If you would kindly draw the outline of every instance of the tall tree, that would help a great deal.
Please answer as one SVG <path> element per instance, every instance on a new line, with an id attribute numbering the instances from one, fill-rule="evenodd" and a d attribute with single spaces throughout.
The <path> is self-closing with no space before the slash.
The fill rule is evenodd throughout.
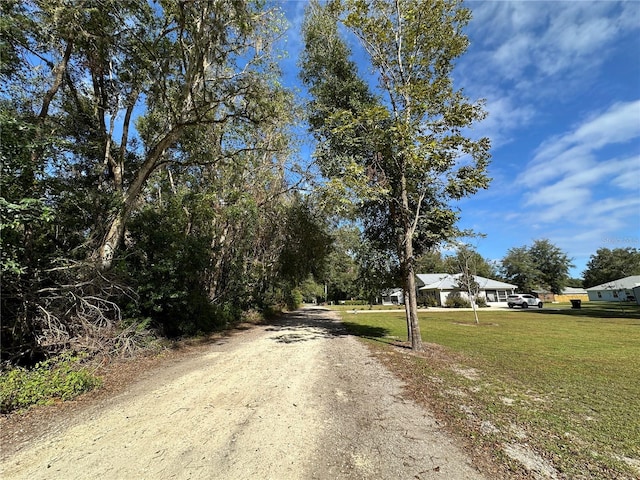
<path id="1" fill-rule="evenodd" d="M 479 324 L 477 309 L 477 298 L 480 292 L 480 286 L 476 280 L 477 272 L 477 268 L 476 264 L 479 254 L 467 246 L 464 245 L 459 247 L 455 260 L 457 264 L 457 269 L 458 276 L 456 281 L 457 287 L 466 293 L 472 307 L 476 324 Z"/>
<path id="2" fill-rule="evenodd" d="M 361 244 L 360 231 L 357 227 L 349 226 L 340 226 L 332 231 L 333 245 L 327 262 L 327 266 L 324 277 L 317 280 L 323 282 L 327 289 L 327 300 L 335 301 L 344 300 L 358 296 L 358 286 L 356 282 L 359 273 L 356 256 Z"/>
<path id="3" fill-rule="evenodd" d="M 508 250 L 505 256 L 502 260 L 500 268 L 503 276 L 507 281 L 516 285 L 521 292 L 527 293 L 539 287 L 538 280 L 538 272 L 536 268 L 535 261 L 529 254 L 527 246 L 515 247 Z"/>
<path id="4" fill-rule="evenodd" d="M 416 271 L 419 273 L 441 273 L 446 271 L 445 263 L 442 254 L 439 249 L 435 249 L 423 253 L 416 258 Z"/>
<path id="5" fill-rule="evenodd" d="M 510 249 L 502 260 L 501 270 L 506 280 L 517 285 L 522 292 L 530 292 L 536 289 L 548 290 L 558 295 L 566 285 L 569 278 L 569 269 L 573 266 L 569 257 L 559 248 L 546 239 L 535 241 L 531 247 L 524 246 Z"/>
<path id="6" fill-rule="evenodd" d="M 640 250 L 631 247 L 610 249 L 606 248 L 600 248 L 591 256 L 583 273 L 584 279 L 584 287 L 588 288 L 632 275 L 640 275 Z"/>
<path id="7" fill-rule="evenodd" d="M 19 54 L 27 61 L 40 59 L 42 70 L 50 73 L 43 87 L 26 86 L 33 95 L 34 122 L 40 132 L 60 130 L 61 116 L 75 155 L 72 164 L 97 176 L 95 181 L 114 198 L 109 202 L 110 211 L 100 216 L 100 221 L 91 232 L 95 243 L 94 256 L 103 269 L 108 269 L 122 244 L 127 222 L 153 173 L 168 164 L 185 164 L 194 160 L 194 155 L 184 156 L 184 142 L 199 129 L 208 129 L 207 134 L 216 139 L 219 149 L 198 162 L 211 164 L 234 156 L 250 147 L 239 143 L 233 133 L 240 126 L 267 124 L 277 115 L 274 111 L 283 98 L 282 89 L 276 80 L 275 56 L 271 48 L 282 30 L 282 21 L 276 10 L 264 10 L 262 2 L 249 0 L 196 0 L 192 1 L 164 0 L 157 5 L 131 0 L 83 0 L 75 3 L 32 0 L 23 8 L 12 11 L 13 24 L 27 26 L 28 30 L 12 40 L 12 58 Z M 60 168 L 69 168 L 68 157 L 60 156 Z M 45 153 L 36 147 L 31 154 L 36 158 Z M 84 164 L 79 164 L 77 155 L 82 154 Z"/>
<path id="8" fill-rule="evenodd" d="M 468 41 L 462 30 L 470 18 L 470 12 L 454 0 L 397 0 L 390 2 L 346 0 L 331 2 L 324 8 L 314 4 L 308 10 L 304 28 L 306 47 L 302 62 L 303 78 L 313 98 L 310 107 L 310 124 L 320 142 L 319 160 L 328 176 L 348 178 L 360 174 L 360 184 L 368 185 L 375 193 L 368 199 L 359 198 L 367 204 L 363 214 L 366 235 L 384 240 L 378 244 L 397 255 L 405 296 L 407 327 L 413 350 L 423 349 L 418 321 L 415 277 L 415 256 L 452 236 L 457 215 L 449 203 L 487 187 L 489 182 L 486 172 L 489 159 L 489 139 L 472 140 L 464 135 L 464 129 L 485 117 L 482 103 L 471 103 L 461 91 L 454 88 L 451 76 L 455 60 L 467 49 Z M 348 60 L 349 51 L 338 34 L 338 20 L 360 41 L 377 76 L 379 96 L 372 95 L 366 82 L 359 78 L 354 64 Z"/>
<path id="9" fill-rule="evenodd" d="M 566 285 L 569 278 L 569 269 L 574 266 L 566 253 L 546 239 L 535 240 L 533 244 L 529 249 L 529 254 L 534 262 L 539 273 L 539 281 L 542 286 L 548 289 L 555 294 L 560 294 Z"/>

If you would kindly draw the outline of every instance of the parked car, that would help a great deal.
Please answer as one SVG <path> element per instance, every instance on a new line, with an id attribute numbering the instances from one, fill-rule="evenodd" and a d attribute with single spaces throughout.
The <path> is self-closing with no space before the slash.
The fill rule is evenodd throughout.
<path id="1" fill-rule="evenodd" d="M 543 308 L 543 302 L 538 298 L 532 295 L 528 294 L 512 294 L 507 297 L 508 308 L 512 308 L 515 306 L 519 306 L 524 309 L 530 306 L 536 306 L 539 308 Z"/>

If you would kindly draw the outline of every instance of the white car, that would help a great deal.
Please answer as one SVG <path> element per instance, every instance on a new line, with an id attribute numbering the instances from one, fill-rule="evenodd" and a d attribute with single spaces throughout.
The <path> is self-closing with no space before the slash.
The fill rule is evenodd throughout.
<path id="1" fill-rule="evenodd" d="M 509 309 L 515 306 L 519 306 L 524 309 L 530 306 L 536 306 L 539 308 L 543 308 L 543 302 L 538 298 L 532 295 L 528 294 L 513 294 L 508 296 L 507 301 Z"/>

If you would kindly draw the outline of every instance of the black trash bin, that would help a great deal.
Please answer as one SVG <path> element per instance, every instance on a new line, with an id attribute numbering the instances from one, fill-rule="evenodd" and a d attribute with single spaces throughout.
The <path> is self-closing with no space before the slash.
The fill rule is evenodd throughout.
<path id="1" fill-rule="evenodd" d="M 580 309 L 581 307 L 581 300 L 579 299 L 571 299 L 572 308 L 575 309 Z"/>

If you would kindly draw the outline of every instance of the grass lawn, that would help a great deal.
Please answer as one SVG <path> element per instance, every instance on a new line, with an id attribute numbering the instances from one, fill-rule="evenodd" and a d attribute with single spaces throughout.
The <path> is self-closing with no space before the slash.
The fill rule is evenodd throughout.
<path id="1" fill-rule="evenodd" d="M 483 309 L 479 311 L 480 325 L 475 326 L 472 312 L 451 310 L 420 313 L 420 324 L 427 351 L 422 355 L 413 355 L 405 348 L 397 348 L 398 342 L 406 340 L 406 325 L 403 313 L 374 313 L 341 311 L 342 319 L 353 333 L 368 338 L 380 358 L 402 376 L 414 398 L 427 404 L 451 429 L 462 435 L 478 449 L 488 452 L 502 464 L 507 475 L 556 475 L 560 478 L 640 478 L 640 306 L 587 303 L 578 311 L 567 305 L 550 305 L 541 310 Z"/>
<path id="2" fill-rule="evenodd" d="M 333 305 L 326 307 L 340 312 L 349 312 L 349 310 L 352 314 L 355 309 L 359 312 L 364 312 L 372 310 L 404 310 L 404 305 Z"/>

